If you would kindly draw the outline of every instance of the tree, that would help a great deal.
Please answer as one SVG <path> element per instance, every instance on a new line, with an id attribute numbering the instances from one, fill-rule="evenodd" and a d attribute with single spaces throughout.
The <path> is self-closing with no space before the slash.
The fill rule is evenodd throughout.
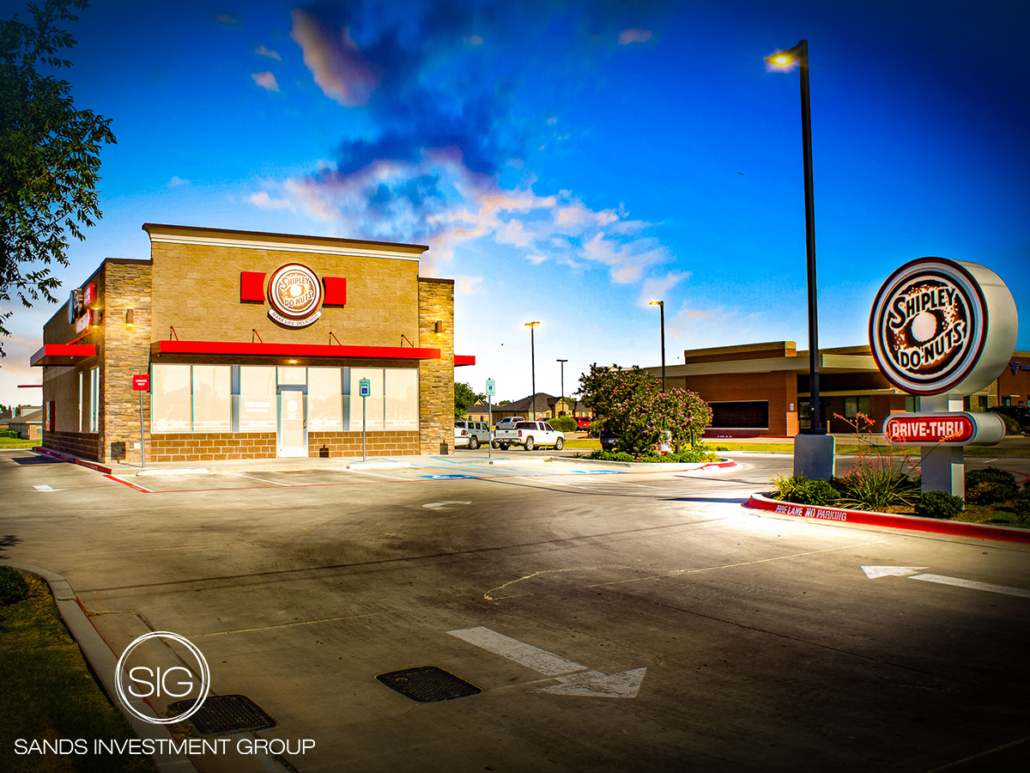
<path id="1" fill-rule="evenodd" d="M 636 367 L 624 371 L 617 366 L 601 367 L 594 363 L 587 374 L 580 377 L 580 392 L 582 401 L 593 410 L 595 424 L 616 435 L 618 449 L 637 456 L 652 451 L 663 439 L 663 434 L 667 432 L 673 445 L 689 441 L 692 428 L 697 436 L 711 423 L 712 410 L 696 393 L 683 389 L 670 389 L 663 393 L 660 380 Z"/>
<path id="2" fill-rule="evenodd" d="M 29 3 L 32 25 L 20 21 L 17 14 L 0 23 L 0 302 L 7 306 L 13 292 L 27 309 L 42 296 L 48 303 L 57 301 L 52 292 L 61 286 L 47 266 L 54 262 L 67 267 L 68 235 L 84 240 L 83 229 L 102 217 L 96 188 L 99 178 L 101 143 L 116 143 L 109 120 L 74 106 L 69 82 L 36 71 L 39 65 L 60 69 L 72 66 L 57 53 L 76 44 L 70 33 L 57 27 L 60 22 L 79 20 L 68 8 L 86 9 L 87 0 L 46 0 L 42 7 Z M 11 335 L 3 325 L 13 312 L 0 310 L 0 336 Z M 0 357 L 5 355 L 0 341 Z"/>
<path id="3" fill-rule="evenodd" d="M 467 416 L 468 410 L 476 401 L 485 399 L 485 395 L 475 393 L 469 384 L 456 382 L 454 388 L 454 411 L 456 419 L 463 419 Z"/>

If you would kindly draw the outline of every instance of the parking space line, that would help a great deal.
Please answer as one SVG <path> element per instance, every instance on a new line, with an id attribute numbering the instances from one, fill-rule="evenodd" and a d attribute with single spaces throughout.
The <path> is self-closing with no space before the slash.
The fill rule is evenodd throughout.
<path id="1" fill-rule="evenodd" d="M 369 475 L 395 480 L 405 481 L 409 481 L 413 479 L 398 476 L 394 476 L 370 472 L 363 470 L 358 470 L 344 469 L 343 471 L 354 474 Z"/>
<path id="2" fill-rule="evenodd" d="M 143 493 L 155 493 L 151 490 L 130 482 L 114 475 L 105 474 L 103 477 L 110 480 L 118 482 Z"/>
<path id="3" fill-rule="evenodd" d="M 292 487 L 293 484 L 291 484 L 259 478 L 255 476 L 236 472 L 226 471 L 225 474 L 254 479 L 263 482 L 286 487 Z"/>

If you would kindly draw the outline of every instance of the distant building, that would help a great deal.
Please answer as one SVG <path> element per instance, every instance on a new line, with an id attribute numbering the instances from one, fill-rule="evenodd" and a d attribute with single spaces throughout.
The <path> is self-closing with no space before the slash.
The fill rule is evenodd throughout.
<path id="1" fill-rule="evenodd" d="M 684 351 L 684 364 L 666 367 L 666 386 L 684 388 L 698 393 L 713 408 L 713 422 L 705 437 L 793 436 L 810 425 L 809 352 L 797 350 L 794 342 L 782 341 Z M 822 349 L 819 355 L 821 414 L 831 433 L 850 433 L 859 412 L 873 419 L 872 432 L 881 432 L 883 421 L 893 413 L 918 410 L 919 400 L 892 387 L 876 368 L 869 345 Z M 1009 368 L 990 386 L 964 399 L 966 411 L 983 411 L 997 405 L 1026 405 L 1030 391 L 1030 352 L 1015 351 Z M 643 369 L 660 378 L 661 366 Z"/>
<path id="2" fill-rule="evenodd" d="M 560 416 L 587 417 L 591 416 L 590 408 L 580 401 L 557 397 L 541 392 L 501 406 L 493 405 L 492 416 L 494 423 L 508 416 L 521 416 L 529 420 L 535 415 L 537 420 L 549 420 Z M 488 421 L 488 404 L 478 400 L 469 410 L 470 419 L 474 421 Z"/>
<path id="3" fill-rule="evenodd" d="M 10 433 L 16 433 L 19 438 L 31 440 L 41 439 L 42 433 L 42 407 L 24 406 L 19 406 L 12 411 L 4 412 L 0 417 L 0 435 L 6 435 Z"/>

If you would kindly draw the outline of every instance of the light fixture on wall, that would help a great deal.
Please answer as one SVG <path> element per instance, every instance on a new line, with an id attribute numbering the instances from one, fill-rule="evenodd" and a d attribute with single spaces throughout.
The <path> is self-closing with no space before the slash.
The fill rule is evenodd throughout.
<path id="1" fill-rule="evenodd" d="M 435 333 L 443 333 L 445 328 L 445 324 L 443 320 L 438 320 L 435 322 L 434 329 Z"/>
<path id="2" fill-rule="evenodd" d="M 125 315 L 125 324 L 127 328 L 132 328 L 134 323 L 134 312 L 133 308 L 128 308 Z"/>

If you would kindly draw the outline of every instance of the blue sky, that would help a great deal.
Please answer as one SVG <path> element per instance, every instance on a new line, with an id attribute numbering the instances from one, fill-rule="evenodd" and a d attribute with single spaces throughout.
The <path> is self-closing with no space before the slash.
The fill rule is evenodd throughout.
<path id="1" fill-rule="evenodd" d="M 929 254 L 985 264 L 1009 283 L 1022 318 L 1030 320 L 1030 70 L 1022 58 L 1030 6 L 1021 1 L 767 2 L 328 2 L 312 5 L 277 2 L 107 2 L 81 11 L 69 78 L 77 104 L 111 118 L 118 143 L 103 150 L 102 222 L 71 248 L 71 265 L 60 273 L 67 286 L 78 285 L 106 257 L 149 257 L 144 221 L 429 244 L 422 273 L 456 279 L 456 348 L 479 361 L 455 374 L 478 390 L 493 376 L 500 398 L 517 399 L 530 391 L 529 321 L 540 320 L 536 333 L 537 389 L 559 393 L 559 358 L 564 358 L 567 394 L 590 363 L 655 365 L 660 362 L 658 298 L 665 300 L 667 363 L 682 361 L 682 349 L 787 339 L 807 347 L 804 214 L 798 73 L 770 72 L 763 58 L 804 38 L 809 40 L 821 346 L 862 345 L 874 292 L 896 266 Z M 16 310 L 0 371 L 0 402 L 39 400 L 38 391 L 15 388 L 41 379 L 27 364 L 54 306 Z M 1030 327 L 1023 325 L 1017 348 L 1030 350 Z M 5 19 L 22 5 L 2 0 Z"/>

